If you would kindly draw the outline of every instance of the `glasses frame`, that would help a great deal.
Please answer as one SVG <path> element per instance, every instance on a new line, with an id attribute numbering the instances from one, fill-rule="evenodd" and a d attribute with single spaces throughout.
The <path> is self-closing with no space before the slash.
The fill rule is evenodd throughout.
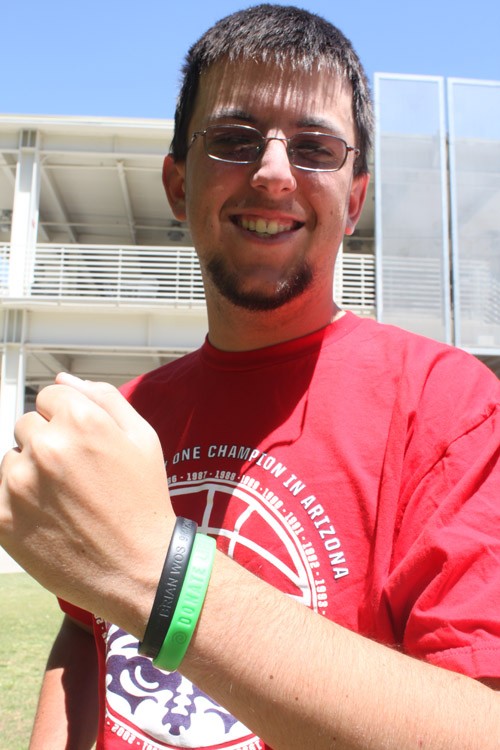
<path id="1" fill-rule="evenodd" d="M 346 162 L 350 152 L 354 152 L 356 159 L 360 153 L 360 149 L 356 147 L 348 145 L 346 141 L 342 138 L 333 134 L 316 131 L 301 131 L 288 138 L 275 136 L 265 136 L 256 128 L 252 126 L 233 124 L 221 125 L 209 125 L 206 129 L 193 132 L 188 147 L 188 151 L 198 137 L 203 137 L 204 148 L 205 152 L 209 158 L 226 163 L 240 165 L 245 165 L 257 163 L 265 149 L 268 142 L 275 140 L 286 144 L 286 150 L 290 165 L 298 169 L 311 172 L 337 172 L 342 169 Z M 290 142 L 302 135 L 326 136 L 341 142 L 345 148 L 345 154 L 344 158 L 339 166 L 334 168 L 325 168 L 321 167 L 317 168 L 294 164 L 293 160 L 293 152 L 291 155 Z M 257 153 L 255 159 L 249 160 L 236 160 L 226 159 L 215 155 L 209 152 L 205 136 L 212 130 L 225 128 L 230 129 L 236 128 L 258 134 L 261 140 L 261 144 L 257 148 Z"/>

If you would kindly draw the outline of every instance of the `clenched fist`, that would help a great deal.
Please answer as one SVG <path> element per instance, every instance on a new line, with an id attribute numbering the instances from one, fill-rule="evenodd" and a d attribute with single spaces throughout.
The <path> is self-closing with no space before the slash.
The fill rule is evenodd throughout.
<path id="1" fill-rule="evenodd" d="M 17 423 L 15 433 L 17 447 L 5 454 L 0 471 L 0 542 L 11 556 L 44 586 L 59 596 L 114 622 L 140 638 L 148 615 L 175 519 L 169 499 L 161 446 L 155 432 L 110 384 L 86 382 L 67 374 L 60 374 L 54 384 L 43 389 L 37 397 L 36 412 L 26 413 Z"/>

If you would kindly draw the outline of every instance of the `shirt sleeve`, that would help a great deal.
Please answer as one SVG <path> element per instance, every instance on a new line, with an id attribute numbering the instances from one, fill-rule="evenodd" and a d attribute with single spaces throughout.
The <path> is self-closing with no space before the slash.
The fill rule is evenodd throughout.
<path id="1" fill-rule="evenodd" d="M 94 617 L 91 613 L 76 606 L 62 599 L 58 598 L 58 602 L 61 610 L 75 620 L 90 628 L 93 628 Z"/>
<path id="2" fill-rule="evenodd" d="M 425 474 L 418 479 L 402 515 L 394 548 L 393 565 L 385 590 L 386 602 L 394 623 L 400 623 L 399 640 L 404 652 L 439 666 L 477 678 L 499 678 L 500 674 L 500 469 L 499 460 L 500 426 L 499 409 L 496 405 L 487 416 L 451 443 Z"/>

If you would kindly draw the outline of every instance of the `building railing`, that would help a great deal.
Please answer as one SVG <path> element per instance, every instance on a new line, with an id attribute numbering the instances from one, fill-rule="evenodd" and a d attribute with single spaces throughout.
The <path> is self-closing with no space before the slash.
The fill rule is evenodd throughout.
<path id="1" fill-rule="evenodd" d="M 349 309 L 359 314 L 375 316 L 376 306 L 376 300 L 375 291 L 376 287 L 375 274 L 375 257 L 371 254 L 357 254 L 344 252 L 341 257 L 335 282 L 335 298 L 343 308 Z"/>
<path id="2" fill-rule="evenodd" d="M 461 265 L 459 277 L 460 287 L 460 313 L 463 319 L 473 319 L 478 317 L 485 322 L 498 325 L 500 321 L 500 273 L 492 273 L 491 263 L 483 260 L 476 260 L 466 259 Z"/>
<path id="3" fill-rule="evenodd" d="M 204 306 L 204 293 L 200 269 L 194 249 L 189 247 L 85 245 L 38 244 L 30 271 L 25 280 L 23 297 L 40 301 L 46 300 L 64 303 L 106 302 L 124 304 L 139 303 L 187 308 Z M 375 314 L 375 277 L 374 256 L 344 253 L 342 257 L 342 282 L 336 284 L 343 306 L 364 314 Z M 0 246 L 0 294 L 4 299 L 9 297 L 9 245 L 3 242 Z"/>
<path id="4" fill-rule="evenodd" d="M 442 263 L 440 257 L 408 257 L 384 255 L 382 266 L 382 278 L 384 305 L 384 310 L 411 312 L 422 314 L 441 315 L 443 303 L 443 276 Z"/>
<path id="5" fill-rule="evenodd" d="M 382 278 L 384 305 L 385 311 L 436 315 L 440 316 L 443 305 L 443 272 L 440 258 L 384 256 L 383 261 Z M 499 273 L 495 274 L 490 262 L 479 259 L 472 260 L 467 258 L 461 261 L 459 273 L 460 313 L 463 319 L 474 319 L 488 323 L 500 323 L 500 282 Z"/>

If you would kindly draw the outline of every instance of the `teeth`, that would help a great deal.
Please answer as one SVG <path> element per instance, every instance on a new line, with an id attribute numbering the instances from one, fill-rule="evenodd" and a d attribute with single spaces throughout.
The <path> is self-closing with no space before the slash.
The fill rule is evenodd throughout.
<path id="1" fill-rule="evenodd" d="M 259 234 L 275 235 L 281 232 L 288 231 L 291 229 L 291 225 L 287 224 L 287 225 L 279 223 L 277 220 L 272 220 L 268 221 L 263 218 L 250 219 L 242 217 L 240 222 L 242 227 L 248 230 L 257 232 Z"/>

